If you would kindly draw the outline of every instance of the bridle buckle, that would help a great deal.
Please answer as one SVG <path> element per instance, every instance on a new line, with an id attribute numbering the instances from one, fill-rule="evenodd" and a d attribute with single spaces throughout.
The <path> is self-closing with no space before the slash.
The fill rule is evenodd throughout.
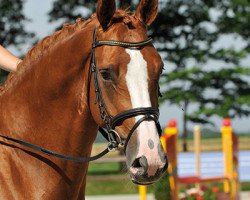
<path id="1" fill-rule="evenodd" d="M 113 152 L 117 150 L 118 146 L 118 145 L 117 141 L 113 141 L 109 143 L 107 148 L 109 152 Z"/>
<path id="2" fill-rule="evenodd" d="M 123 150 L 125 146 L 124 143 L 119 143 L 117 149 L 119 150 Z"/>

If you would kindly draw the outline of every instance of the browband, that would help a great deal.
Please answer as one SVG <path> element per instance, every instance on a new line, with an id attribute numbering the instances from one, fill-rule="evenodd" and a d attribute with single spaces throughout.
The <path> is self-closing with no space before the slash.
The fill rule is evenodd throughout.
<path id="1" fill-rule="evenodd" d="M 128 48 L 137 48 L 145 45 L 151 42 L 152 42 L 152 38 L 147 38 L 149 39 L 139 42 L 127 42 L 112 40 L 103 40 L 95 41 L 93 45 L 93 49 L 94 48 L 98 46 L 106 45 L 111 46 L 118 46 Z"/>

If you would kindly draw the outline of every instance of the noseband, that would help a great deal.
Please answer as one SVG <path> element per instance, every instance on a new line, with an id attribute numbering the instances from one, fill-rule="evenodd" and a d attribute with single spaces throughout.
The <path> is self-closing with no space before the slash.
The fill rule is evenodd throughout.
<path id="1" fill-rule="evenodd" d="M 110 40 L 104 41 L 100 41 L 96 40 L 96 29 L 94 29 L 93 38 L 90 69 L 89 70 L 89 85 L 93 73 L 94 85 L 96 97 L 96 101 L 99 107 L 101 117 L 104 122 L 104 128 L 99 126 L 99 130 L 103 135 L 109 142 L 108 147 L 100 153 L 95 156 L 91 157 L 78 157 L 70 156 L 59 154 L 30 143 L 3 135 L 0 134 L 0 137 L 13 142 L 29 148 L 33 150 L 47 155 L 65 160 L 73 161 L 82 163 L 92 161 L 98 159 L 106 154 L 111 151 L 120 148 L 124 148 L 124 152 L 126 153 L 126 149 L 129 141 L 132 135 L 140 124 L 144 121 L 154 121 L 156 125 L 159 136 L 161 135 L 161 128 L 158 120 L 159 116 L 159 111 L 157 108 L 149 107 L 141 107 L 128 110 L 120 113 L 112 117 L 107 111 L 102 95 L 99 85 L 98 78 L 98 72 L 96 64 L 95 50 L 97 47 L 105 45 L 110 46 L 119 46 L 124 48 L 128 48 L 137 49 L 151 43 L 152 39 L 150 38 L 144 41 L 135 43 L 119 41 Z M 138 116 L 142 116 L 134 125 L 131 129 L 126 139 L 122 139 L 119 135 L 115 130 L 116 127 L 122 124 L 124 120 Z"/>
<path id="2" fill-rule="evenodd" d="M 99 107 L 100 115 L 104 123 L 104 128 L 100 127 L 99 126 L 99 130 L 106 139 L 112 144 L 114 149 L 119 148 L 124 148 L 124 153 L 126 153 L 126 149 L 129 141 L 132 135 L 140 124 L 144 121 L 154 121 L 156 125 L 159 136 L 161 135 L 161 128 L 158 120 L 159 116 L 159 112 L 158 108 L 150 107 L 140 107 L 128 110 L 120 113 L 112 117 L 108 112 L 105 105 L 104 99 L 103 99 L 98 80 L 98 71 L 96 62 L 95 49 L 98 47 L 106 45 L 107 46 L 120 46 L 118 47 L 137 49 L 142 47 L 150 43 L 151 43 L 152 39 L 150 38 L 144 41 L 132 43 L 133 42 L 127 42 L 111 40 L 101 41 L 96 39 L 96 27 L 93 33 L 93 39 L 91 59 L 91 68 L 89 76 L 89 80 L 91 79 L 91 75 L 93 74 L 95 93 L 96 97 L 96 101 Z M 119 135 L 115 130 L 116 127 L 122 124 L 125 120 L 137 116 L 142 116 L 134 125 L 130 130 L 126 139 L 122 139 Z"/>

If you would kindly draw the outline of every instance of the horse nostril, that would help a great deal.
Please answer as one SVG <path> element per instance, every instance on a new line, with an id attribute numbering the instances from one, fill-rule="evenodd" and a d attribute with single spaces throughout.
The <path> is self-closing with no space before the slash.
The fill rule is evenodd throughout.
<path id="1" fill-rule="evenodd" d="M 141 156 L 143 157 L 136 158 L 133 163 L 132 166 L 133 167 L 139 169 L 140 172 L 142 173 L 146 173 L 148 169 L 148 165 L 147 158 L 145 156 Z"/>
<path id="2" fill-rule="evenodd" d="M 136 158 L 132 164 L 132 167 L 136 168 L 140 168 L 141 166 L 140 162 L 139 161 L 140 158 Z"/>

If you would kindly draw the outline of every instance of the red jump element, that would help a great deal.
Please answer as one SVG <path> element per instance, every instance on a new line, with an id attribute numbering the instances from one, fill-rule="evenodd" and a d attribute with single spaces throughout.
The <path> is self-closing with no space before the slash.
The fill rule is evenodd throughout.
<path id="1" fill-rule="evenodd" d="M 229 127 L 231 126 L 231 119 L 229 118 L 224 118 L 222 124 L 224 125 L 222 126 Z"/>
<path id="2" fill-rule="evenodd" d="M 169 127 L 174 128 L 177 126 L 177 123 L 175 119 L 171 119 L 171 121 L 170 119 L 167 125 L 167 127 L 171 128 Z"/>

